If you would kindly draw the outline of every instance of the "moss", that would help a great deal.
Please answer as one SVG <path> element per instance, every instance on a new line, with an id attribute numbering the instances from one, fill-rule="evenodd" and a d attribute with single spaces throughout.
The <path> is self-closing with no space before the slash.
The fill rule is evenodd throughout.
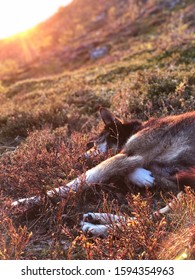
<path id="1" fill-rule="evenodd" d="M 148 83 L 148 90 L 147 88 L 148 93 L 147 94 L 149 98 L 151 98 L 155 96 L 159 97 L 161 94 L 165 94 L 174 93 L 175 89 L 176 89 L 177 83 L 178 81 L 170 77 L 165 78 L 154 75 L 153 76 L 149 78 Z"/>
<path id="2" fill-rule="evenodd" d="M 178 60 L 177 61 L 178 64 L 183 63 L 188 64 L 195 63 L 195 50 L 194 46 L 189 46 L 189 47 L 180 52 L 180 56 Z"/>

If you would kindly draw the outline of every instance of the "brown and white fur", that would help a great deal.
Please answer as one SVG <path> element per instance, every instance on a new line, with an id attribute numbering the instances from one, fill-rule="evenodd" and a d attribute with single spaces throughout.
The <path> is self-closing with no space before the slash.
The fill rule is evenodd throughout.
<path id="1" fill-rule="evenodd" d="M 195 187 L 195 111 L 176 116 L 169 116 L 164 118 L 152 119 L 143 123 L 137 120 L 133 120 L 127 123 L 123 123 L 117 118 L 112 115 L 111 112 L 104 108 L 100 108 L 100 113 L 105 125 L 105 129 L 94 143 L 94 147 L 86 152 L 85 156 L 87 157 L 99 152 L 106 152 L 110 149 L 113 149 L 119 153 L 86 172 L 86 182 L 93 183 L 105 182 L 117 174 L 117 176 L 127 177 L 129 181 L 138 186 L 152 186 L 155 181 L 160 181 L 165 185 L 169 187 L 181 188 L 186 184 Z"/>
<path id="2" fill-rule="evenodd" d="M 105 125 L 105 129 L 94 143 L 92 148 L 85 153 L 86 158 L 98 152 L 107 152 L 109 148 L 119 152 L 119 154 L 107 160 L 92 170 L 98 173 L 99 182 L 103 182 L 115 174 L 127 177 L 130 182 L 138 186 L 151 186 L 156 183 L 164 186 L 170 189 L 175 188 L 182 190 L 185 184 L 195 188 L 195 131 L 195 112 L 188 113 L 177 116 L 172 116 L 159 119 L 152 119 L 143 123 L 137 120 L 133 120 L 127 123 L 122 122 L 107 110 L 103 108 L 99 110 Z M 88 232 L 93 235 L 106 236 L 109 228 L 112 227 L 113 222 L 118 224 L 120 221 L 124 221 L 124 217 L 113 215 L 109 215 L 105 213 L 89 213 L 83 215 L 83 220 L 81 224 L 84 232 Z M 178 200 L 182 197 L 181 191 L 176 199 L 163 208 L 158 211 L 163 214 L 170 210 Z"/>
<path id="3" fill-rule="evenodd" d="M 124 178 L 139 187 L 146 186 L 150 187 L 159 181 L 168 187 L 173 187 L 178 188 L 181 182 L 181 187 L 187 183 L 194 188 L 195 182 L 195 111 L 176 116 L 172 116 L 156 119 L 152 119 L 143 123 L 137 120 L 133 120 L 128 123 L 121 122 L 118 118 L 114 117 L 110 111 L 104 108 L 100 108 L 100 114 L 105 125 L 105 129 L 100 135 L 93 148 L 86 152 L 85 157 L 88 157 L 98 152 L 106 152 L 110 149 L 114 149 L 117 154 L 109 158 L 80 176 L 66 185 L 48 192 L 48 196 L 52 198 L 55 194 L 62 196 L 66 195 L 69 190 L 77 191 L 80 186 L 84 181 L 88 184 L 101 183 L 106 182 L 116 175 Z M 13 206 L 23 203 L 38 202 L 41 197 L 34 197 L 23 199 L 13 202 Z M 85 220 L 82 225 L 85 227 Z"/>

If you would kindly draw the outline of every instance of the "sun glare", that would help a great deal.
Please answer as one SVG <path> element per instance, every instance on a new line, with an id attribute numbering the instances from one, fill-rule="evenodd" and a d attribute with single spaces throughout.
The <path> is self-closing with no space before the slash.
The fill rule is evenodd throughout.
<path id="1" fill-rule="evenodd" d="M 0 39 L 8 37 L 13 35 L 27 30 L 33 27 L 39 23 L 45 20 L 57 11 L 60 6 L 64 6 L 73 1 L 71 0 L 0 0 Z"/>

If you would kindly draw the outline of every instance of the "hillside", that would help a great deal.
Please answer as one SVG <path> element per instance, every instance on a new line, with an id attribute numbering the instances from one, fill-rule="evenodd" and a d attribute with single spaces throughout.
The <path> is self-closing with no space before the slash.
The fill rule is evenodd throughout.
<path id="1" fill-rule="evenodd" d="M 194 194 L 187 188 L 185 199 L 182 203 L 182 211 L 176 209 L 174 213 L 150 222 L 150 216 L 153 208 L 163 206 L 175 193 L 171 194 L 161 186 L 150 193 L 138 190 L 132 186 L 132 195 L 127 196 L 128 190 L 120 184 L 87 188 L 76 194 L 70 193 L 69 198 L 58 202 L 48 201 L 44 195 L 46 190 L 63 185 L 103 159 L 98 157 L 88 162 L 78 159 L 78 155 L 83 154 L 87 141 L 102 130 L 98 110 L 100 106 L 108 107 L 117 115 L 124 119 L 135 118 L 146 120 L 151 117 L 165 116 L 195 110 L 195 6 L 194 1 L 126 0 L 95 1 L 85 0 L 74 0 L 69 6 L 62 8 L 51 18 L 28 32 L 0 41 L 0 172 L 1 200 L 0 245 L 0 259 L 79 259 L 83 258 L 106 259 L 174 259 L 188 247 L 188 258 L 195 258 L 194 245 L 192 241 L 195 234 L 194 223 Z M 134 241 L 135 232 L 139 228 L 134 228 L 134 236 L 130 229 L 124 229 L 129 235 L 115 231 L 107 241 L 92 240 L 81 233 L 79 226 L 80 216 L 87 211 L 106 210 L 112 212 L 135 213 L 143 223 L 138 232 L 144 237 Z M 17 209 L 10 208 L 10 201 L 36 194 L 42 194 L 43 198 L 41 205 L 26 210 L 24 206 Z M 122 252 L 127 242 L 128 235 L 129 250 Z M 179 243 L 172 246 L 177 237 L 183 238 Z M 112 244 L 112 235 L 116 236 L 116 244 Z M 168 253 L 162 250 L 169 247 Z"/>

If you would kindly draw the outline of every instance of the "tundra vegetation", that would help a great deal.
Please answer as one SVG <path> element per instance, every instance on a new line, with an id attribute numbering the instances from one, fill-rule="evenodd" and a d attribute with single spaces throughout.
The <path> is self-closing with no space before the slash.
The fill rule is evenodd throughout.
<path id="1" fill-rule="evenodd" d="M 70 192 L 65 199 L 48 199 L 45 191 L 64 185 L 108 156 L 103 154 L 87 160 L 78 157 L 85 152 L 86 143 L 100 132 L 102 127 L 98 112 L 100 105 L 109 108 L 117 115 L 127 120 L 131 118 L 146 120 L 151 117 L 158 117 L 177 114 L 195 110 L 195 32 L 195 1 L 169 1 L 152 0 L 144 1 L 116 0 L 106 1 L 74 0 L 69 6 L 62 8 L 52 18 L 29 31 L 0 41 L 0 212 L 0 259 L 180 259 L 195 259 L 195 204 L 194 193 L 190 186 L 186 186 L 184 197 L 176 203 L 173 211 L 163 216 L 151 217 L 152 212 L 162 207 L 178 194 L 161 186 L 150 189 L 139 189 L 132 186 L 131 193 L 122 182 L 117 181 L 106 185 L 86 186 L 84 183 L 78 193 Z M 114 225 L 107 239 L 93 238 L 83 235 L 79 226 L 82 214 L 89 211 L 114 213 L 137 217 L 130 224 L 122 224 L 121 229 Z M 34 195 L 42 195 L 41 204 L 30 207 L 22 206 L 15 208 L 11 207 L 12 201 Z"/>

